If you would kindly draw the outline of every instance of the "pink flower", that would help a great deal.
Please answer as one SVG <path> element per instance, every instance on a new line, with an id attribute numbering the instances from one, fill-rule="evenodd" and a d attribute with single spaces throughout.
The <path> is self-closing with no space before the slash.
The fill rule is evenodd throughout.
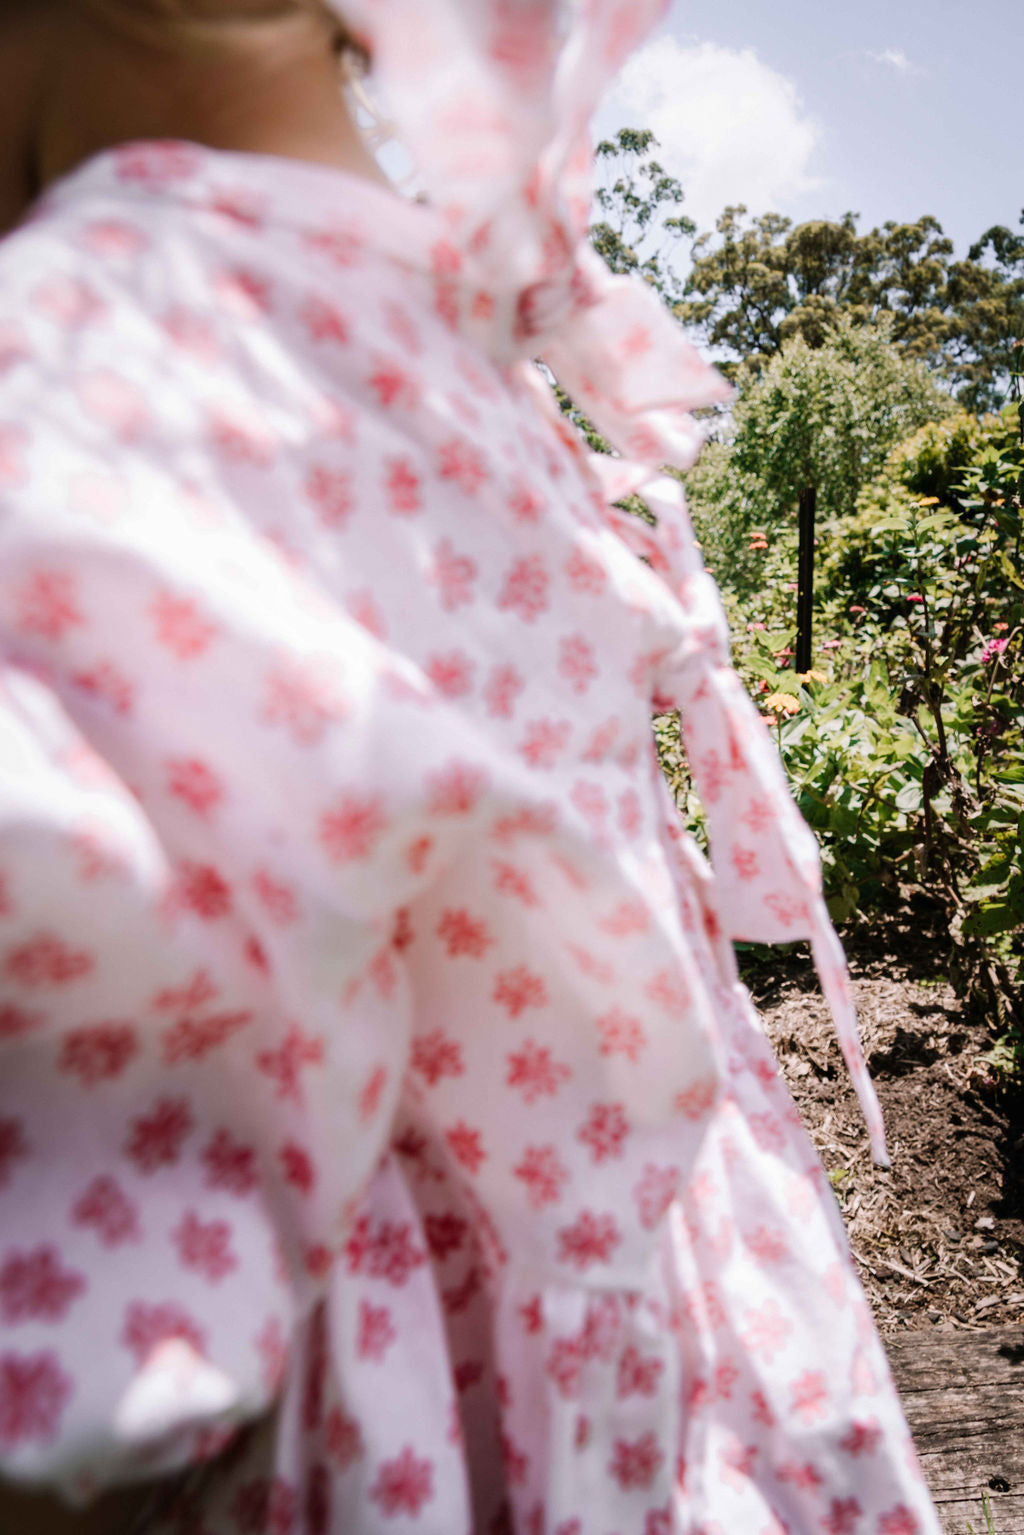
<path id="1" fill-rule="evenodd" d="M 622 1241 L 615 1218 L 610 1214 L 597 1214 L 585 1209 L 574 1224 L 560 1229 L 557 1233 L 559 1245 L 559 1261 L 571 1264 L 580 1271 L 597 1262 L 605 1263 L 610 1261 L 613 1253 Z"/>
<path id="2" fill-rule="evenodd" d="M 238 1267 L 238 1260 L 230 1246 L 231 1228 L 228 1222 L 221 1220 L 202 1221 L 195 1211 L 187 1211 L 172 1236 L 179 1253 L 180 1261 L 185 1268 L 199 1272 L 211 1283 L 218 1283 Z"/>
<path id="3" fill-rule="evenodd" d="M 52 1441 L 57 1432 L 61 1415 L 73 1392 L 73 1382 L 60 1367 L 57 1357 L 52 1351 L 43 1351 L 32 1355 L 11 1353 L 0 1356 L 0 1445 L 11 1448 L 23 1443 Z"/>
<path id="4" fill-rule="evenodd" d="M 128 1241 L 138 1240 L 141 1235 L 137 1205 L 124 1193 L 117 1181 L 110 1176 L 98 1176 L 89 1184 L 72 1207 L 71 1219 L 74 1224 L 94 1229 L 103 1246 L 114 1247 Z"/>
<path id="5" fill-rule="evenodd" d="M 194 1121 L 187 1101 L 183 1099 L 160 1098 L 148 1114 L 139 1116 L 132 1121 L 131 1134 L 124 1148 L 125 1155 L 131 1159 L 141 1173 L 153 1173 L 161 1167 L 173 1165 L 179 1160 L 183 1143 L 193 1128 Z"/>
<path id="6" fill-rule="evenodd" d="M 982 664 L 986 664 L 1002 653 L 1006 651 L 1009 641 L 1004 638 L 1002 639 L 993 639 L 988 641 L 985 646 L 980 659 Z"/>
<path id="7" fill-rule="evenodd" d="M 562 1083 L 570 1079 L 572 1072 L 569 1066 L 552 1058 L 550 1048 L 538 1045 L 531 1039 L 525 1042 L 521 1051 L 508 1053 L 506 1085 L 521 1090 L 525 1103 L 532 1104 L 540 1097 L 556 1095 Z"/>
<path id="8" fill-rule="evenodd" d="M 87 1286 L 83 1274 L 62 1266 L 59 1252 L 51 1245 L 42 1245 L 31 1251 L 10 1251 L 0 1269 L 0 1313 L 7 1325 L 28 1321 L 58 1322 L 63 1319 L 68 1309 Z"/>
<path id="9" fill-rule="evenodd" d="M 419 1459 L 407 1444 L 396 1458 L 381 1462 L 376 1481 L 369 1491 L 369 1498 L 378 1504 L 384 1517 L 392 1517 L 402 1513 L 417 1517 L 422 1507 L 434 1497 L 434 1469 L 431 1459 Z"/>
<path id="10" fill-rule="evenodd" d="M 547 989 L 542 977 L 521 964 L 496 976 L 491 999 L 507 1012 L 510 1019 L 517 1019 L 529 1007 L 544 1007 L 548 1001 Z"/>
<path id="11" fill-rule="evenodd" d="M 624 1490 L 635 1488 L 645 1489 L 650 1487 L 664 1460 L 664 1455 L 653 1432 L 647 1432 L 634 1441 L 620 1439 L 615 1441 L 613 1457 L 608 1468 L 610 1474 Z"/>
<path id="12" fill-rule="evenodd" d="M 523 1182 L 526 1188 L 526 1197 L 531 1208 L 540 1209 L 549 1204 L 557 1204 L 560 1200 L 563 1187 L 570 1175 L 562 1164 L 553 1145 L 527 1146 L 519 1163 L 513 1170 L 515 1177 Z"/>
<path id="13" fill-rule="evenodd" d="M 158 1344 L 171 1339 L 181 1339 L 201 1355 L 205 1349 L 205 1339 L 202 1330 L 192 1317 L 172 1302 L 151 1305 L 135 1300 L 128 1305 L 119 1341 L 132 1352 L 138 1364 L 142 1364 Z"/>
<path id="14" fill-rule="evenodd" d="M 464 1074 L 465 1068 L 460 1043 L 446 1035 L 442 1029 L 438 1028 L 425 1035 L 415 1036 L 412 1043 L 411 1060 L 412 1069 L 422 1075 L 429 1086 L 434 1086 L 445 1077 L 458 1077 Z"/>
<path id="15" fill-rule="evenodd" d="M 593 1105 L 587 1120 L 577 1133 L 577 1139 L 587 1145 L 595 1163 L 622 1156 L 625 1139 L 630 1129 L 623 1106 L 617 1103 Z"/>

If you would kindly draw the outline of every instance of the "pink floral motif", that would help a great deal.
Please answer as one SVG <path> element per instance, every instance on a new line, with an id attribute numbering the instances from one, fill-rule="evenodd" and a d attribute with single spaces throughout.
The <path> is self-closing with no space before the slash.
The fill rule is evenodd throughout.
<path id="1" fill-rule="evenodd" d="M 506 1085 L 521 1092 L 524 1102 L 531 1105 L 543 1096 L 555 1096 L 562 1084 L 571 1079 L 572 1073 L 570 1066 L 553 1059 L 549 1047 L 539 1045 L 529 1038 L 518 1052 L 511 1052 L 506 1056 L 507 1066 Z"/>
<path id="2" fill-rule="evenodd" d="M 347 1415 L 340 1408 L 336 1407 L 331 1409 L 327 1417 L 325 1435 L 328 1454 L 339 1470 L 344 1471 L 365 1453 L 362 1435 L 358 1421 Z"/>
<path id="3" fill-rule="evenodd" d="M 379 1363 L 383 1361 L 389 1347 L 398 1337 L 389 1308 L 383 1306 L 377 1307 L 362 1299 L 359 1306 L 356 1347 L 357 1357 Z"/>
<path id="4" fill-rule="evenodd" d="M 77 1076 L 84 1087 L 91 1087 L 102 1081 L 114 1079 L 122 1075 L 140 1050 L 135 1023 L 108 1022 L 84 1026 L 65 1032 L 57 1064 L 59 1070 Z"/>
<path id="5" fill-rule="evenodd" d="M 569 722 L 564 720 L 539 719 L 527 723 L 524 737 L 518 749 L 520 753 L 531 767 L 546 769 L 554 768 L 559 757 L 568 743 L 572 728 Z"/>
<path id="6" fill-rule="evenodd" d="M 380 796 L 350 792 L 341 796 L 332 809 L 321 817 L 318 833 L 320 844 L 333 863 L 341 864 L 369 859 L 380 838 L 388 828 L 389 822 Z"/>
<path id="7" fill-rule="evenodd" d="M 205 654 L 218 632 L 217 625 L 203 617 L 195 600 L 187 597 L 178 597 L 169 592 L 160 592 L 149 609 L 155 628 L 155 637 L 158 643 L 179 660 L 191 660 Z"/>
<path id="8" fill-rule="evenodd" d="M 541 521 L 547 510 L 547 505 L 542 495 L 524 479 L 516 479 L 511 485 L 506 499 L 509 511 L 516 521 L 523 524 L 534 525 Z"/>
<path id="9" fill-rule="evenodd" d="M 196 1212 L 190 1210 L 185 1212 L 179 1224 L 172 1234 L 183 1267 L 198 1272 L 211 1283 L 218 1283 L 238 1267 L 238 1258 L 231 1248 L 231 1228 L 228 1222 L 223 1220 L 202 1221 Z"/>
<path id="10" fill-rule="evenodd" d="M 806 1425 L 824 1416 L 828 1409 L 829 1397 L 826 1376 L 822 1371 L 806 1370 L 790 1384 L 791 1400 L 791 1409 Z"/>
<path id="11" fill-rule="evenodd" d="M 294 1142 L 290 1141 L 280 1148 L 279 1157 L 285 1182 L 303 1194 L 310 1194 L 316 1182 L 316 1171 L 314 1163 L 308 1151 Z"/>
<path id="12" fill-rule="evenodd" d="M 615 1249 L 621 1245 L 622 1238 L 615 1217 L 609 1213 L 597 1214 L 585 1209 L 574 1223 L 560 1229 L 557 1233 L 559 1248 L 559 1261 L 565 1262 L 582 1271 L 594 1264 L 610 1262 Z"/>
<path id="13" fill-rule="evenodd" d="M 643 1356 L 634 1345 L 628 1345 L 623 1351 L 618 1364 L 616 1384 L 617 1395 L 622 1398 L 632 1395 L 655 1396 L 664 1368 L 664 1362 L 655 1356 Z"/>
<path id="14" fill-rule="evenodd" d="M 197 758 L 171 758 L 166 761 L 167 787 L 169 795 L 179 799 L 198 815 L 204 818 L 220 804 L 225 796 L 225 788 L 222 780 L 208 765 Z"/>
<path id="15" fill-rule="evenodd" d="M 492 717 L 508 719 L 512 717 L 517 699 L 525 687 L 525 683 L 515 666 L 507 663 L 498 663 L 493 667 L 483 690 L 483 699 L 488 712 Z"/>
<path id="16" fill-rule="evenodd" d="M 101 661 L 88 669 L 80 670 L 72 674 L 71 683 L 82 692 L 88 694 L 97 702 L 105 704 L 121 717 L 127 717 L 132 714 L 136 690 L 135 685 L 113 662 Z"/>
<path id="17" fill-rule="evenodd" d="M 56 1323 L 62 1321 L 71 1305 L 86 1289 L 86 1277 L 73 1269 L 63 1267 L 58 1249 L 50 1244 L 45 1244 L 28 1251 L 9 1250 L 0 1266 L 0 1314 L 8 1325 L 29 1321 Z"/>
<path id="18" fill-rule="evenodd" d="M 492 995 L 494 1002 L 504 1009 L 510 1019 L 518 1019 L 527 1008 L 542 1008 L 548 1001 L 547 990 L 543 977 L 521 964 L 507 971 L 499 972 L 495 979 Z"/>
<path id="19" fill-rule="evenodd" d="M 684 1013 L 690 1006 L 692 1000 L 688 986 L 680 973 L 672 970 L 663 969 L 656 973 L 644 986 L 644 994 L 670 1015 Z"/>
<path id="20" fill-rule="evenodd" d="M 565 573 L 571 585 L 576 592 L 594 596 L 601 596 L 608 585 L 608 574 L 600 560 L 587 554 L 582 547 L 577 547 L 566 562 Z"/>
<path id="21" fill-rule="evenodd" d="M 678 1193 L 680 1182 L 680 1173 L 677 1167 L 659 1167 L 651 1162 L 644 1165 L 641 1180 L 633 1187 L 633 1196 L 636 1203 L 640 1224 L 647 1230 L 655 1230 Z"/>
<path id="22" fill-rule="evenodd" d="M 494 860 L 492 864 L 495 876 L 494 886 L 496 893 L 517 900 L 527 907 L 540 907 L 543 903 L 530 876 L 520 867 L 505 860 Z"/>
<path id="23" fill-rule="evenodd" d="M 218 1130 L 201 1154 L 201 1158 L 206 1166 L 206 1188 L 221 1188 L 229 1194 L 250 1194 L 256 1186 L 256 1154 L 252 1147 L 248 1147 L 235 1140 L 229 1130 Z"/>
<path id="24" fill-rule="evenodd" d="M 553 1144 L 539 1146 L 527 1146 L 518 1165 L 513 1170 L 514 1176 L 522 1181 L 526 1188 L 527 1200 L 531 1208 L 538 1209 L 560 1202 L 563 1189 L 569 1178 L 569 1173 L 562 1163 Z"/>
<path id="25" fill-rule="evenodd" d="M 412 1226 L 408 1223 L 395 1223 L 385 1220 L 374 1223 L 369 1215 L 359 1217 L 345 1248 L 345 1254 L 348 1271 L 353 1274 L 365 1274 L 372 1278 L 380 1278 L 397 1287 L 403 1286 L 413 1271 L 427 1261 L 427 1254 L 413 1243 Z"/>
<path id="26" fill-rule="evenodd" d="M 0 1042 L 17 1040 L 35 1032 L 45 1025 L 46 1017 L 44 1013 L 21 1007 L 14 1003 L 0 1003 Z"/>
<path id="27" fill-rule="evenodd" d="M 329 725 L 345 720 L 350 708 L 337 682 L 337 666 L 327 661 L 306 657 L 299 660 L 283 660 L 267 675 L 265 700 L 260 717 L 267 724 L 284 726 L 297 746 L 310 747 L 319 745 Z"/>
<path id="28" fill-rule="evenodd" d="M 598 669 L 593 647 L 583 634 L 575 634 L 561 638 L 560 643 L 558 669 L 572 691 L 578 694 L 584 694 L 598 673 Z"/>
<path id="29" fill-rule="evenodd" d="M 459 1042 L 447 1036 L 440 1027 L 425 1035 L 415 1036 L 412 1043 L 411 1062 L 412 1069 L 423 1077 L 429 1086 L 433 1087 L 445 1077 L 456 1078 L 465 1074 L 465 1067 Z"/>
<path id="30" fill-rule="evenodd" d="M 73 1380 L 62 1370 L 55 1352 L 48 1350 L 29 1354 L 7 1353 L 0 1355 L 0 1446 L 12 1450 L 23 1444 L 48 1443 L 56 1437 L 63 1412 L 74 1391 Z"/>
<path id="31" fill-rule="evenodd" d="M 472 763 L 453 761 L 443 768 L 427 776 L 428 808 L 431 814 L 439 816 L 457 816 L 471 814 L 489 787 L 490 781 L 489 776 L 484 769 Z"/>
<path id="32" fill-rule="evenodd" d="M 142 1234 L 138 1208 L 114 1178 L 108 1175 L 98 1175 L 84 1190 L 72 1206 L 71 1219 L 74 1224 L 94 1229 L 102 1244 L 110 1249 L 124 1243 L 139 1240 Z"/>
<path id="33" fill-rule="evenodd" d="M 434 1466 L 430 1458 L 417 1458 L 411 1446 L 406 1445 L 397 1457 L 381 1462 L 375 1482 L 369 1489 L 369 1498 L 377 1504 L 385 1517 L 391 1518 L 404 1514 L 414 1517 L 418 1516 L 421 1510 L 434 1497 Z"/>
<path id="34" fill-rule="evenodd" d="M 288 926 L 297 920 L 300 913 L 297 895 L 293 887 L 276 879 L 265 869 L 259 869 L 253 874 L 250 884 L 262 907 L 275 923 L 281 926 Z"/>
<path id="35" fill-rule="evenodd" d="M 305 1101 L 300 1072 L 304 1067 L 320 1067 L 324 1060 L 324 1044 L 322 1039 L 308 1035 L 298 1024 L 291 1024 L 279 1046 L 259 1052 L 256 1058 L 257 1069 L 274 1083 L 276 1097 L 301 1107 Z"/>
<path id="36" fill-rule="evenodd" d="M 444 611 L 451 612 L 473 601 L 473 586 L 478 574 L 477 563 L 469 556 L 457 554 L 450 539 L 444 538 L 435 547 L 430 575 L 438 590 L 440 605 Z"/>
<path id="37" fill-rule="evenodd" d="M 882 1441 L 882 1430 L 876 1422 L 863 1423 L 854 1420 L 845 1436 L 840 1441 L 840 1449 L 850 1456 L 856 1456 L 873 1453 Z"/>
<path id="38" fill-rule="evenodd" d="M 426 1215 L 424 1219 L 424 1229 L 430 1251 L 435 1260 L 442 1263 L 449 1255 L 462 1249 L 469 1231 L 468 1223 L 451 1212 L 447 1211 L 437 1215 Z"/>
<path id="39" fill-rule="evenodd" d="M 400 456 L 386 460 L 385 465 L 387 472 L 385 483 L 388 507 L 392 514 L 399 516 L 413 516 L 422 509 L 422 481 L 409 460 Z"/>
<path id="40" fill-rule="evenodd" d="M 4 959 L 3 972 L 9 979 L 26 988 L 39 988 L 64 986 L 89 975 L 95 966 L 93 956 L 86 950 L 75 950 L 58 935 L 43 931 L 8 951 Z"/>
<path id="41" fill-rule="evenodd" d="M 746 1325 L 741 1337 L 747 1349 L 757 1357 L 770 1363 L 784 1346 L 793 1329 L 793 1325 L 784 1315 L 775 1300 L 767 1300 L 761 1307 L 748 1310 L 746 1314 Z"/>
<path id="42" fill-rule="evenodd" d="M 348 472 L 331 470 L 322 465 L 316 465 L 309 472 L 306 482 L 306 494 L 317 510 L 317 516 L 322 525 L 330 529 L 339 529 L 345 526 L 355 506 L 352 476 Z"/>
<path id="43" fill-rule="evenodd" d="M 485 456 L 465 439 L 451 439 L 440 448 L 438 459 L 438 471 L 441 479 L 451 481 L 468 495 L 476 494 L 489 476 L 489 470 Z"/>
<path id="44" fill-rule="evenodd" d="M 185 1016 L 162 1032 L 161 1039 L 162 1057 L 165 1064 L 173 1065 L 183 1061 L 199 1061 L 252 1021 L 254 1014 L 247 1010 L 221 1012 L 203 1017 Z"/>
<path id="45" fill-rule="evenodd" d="M 178 894 L 182 905 L 205 921 L 216 921 L 230 914 L 233 908 L 231 887 L 213 865 L 184 860 L 179 864 L 178 877 Z"/>
<path id="46" fill-rule="evenodd" d="M 890 1511 L 882 1515 L 878 1524 L 877 1535 L 920 1535 L 921 1527 L 920 1522 L 914 1513 L 904 1505 L 900 1504 Z"/>
<path id="47" fill-rule="evenodd" d="M 623 1490 L 650 1488 L 664 1462 L 664 1455 L 653 1432 L 648 1432 L 633 1440 L 617 1439 L 614 1444 L 613 1456 L 608 1468 L 610 1474 Z"/>
<path id="48" fill-rule="evenodd" d="M 319 297 L 311 297 L 302 308 L 302 317 L 311 339 L 315 342 L 327 342 L 340 346 L 346 346 L 350 340 L 350 328 L 348 319 L 338 308 Z"/>
<path id="49" fill-rule="evenodd" d="M 67 631 L 83 625 L 86 619 L 79 605 L 77 578 L 68 572 L 40 569 L 33 572 L 23 586 L 14 592 L 15 611 L 13 624 L 24 635 L 35 635 L 54 642 L 61 640 Z"/>
<path id="50" fill-rule="evenodd" d="M 832 1498 L 829 1513 L 825 1516 L 822 1527 L 827 1535 L 857 1535 L 863 1512 L 861 1504 L 855 1496 L 846 1498 Z"/>
<path id="51" fill-rule="evenodd" d="M 466 696 L 471 692 L 475 673 L 475 662 L 463 650 L 453 650 L 448 652 L 435 654 L 428 657 L 424 669 L 434 686 L 444 697 L 453 699 Z"/>
<path id="52" fill-rule="evenodd" d="M 476 1176 L 487 1157 L 487 1153 L 483 1146 L 481 1132 L 460 1121 L 445 1133 L 445 1138 L 457 1162 L 472 1175 Z"/>
<path id="53" fill-rule="evenodd" d="M 540 555 L 529 555 L 516 560 L 507 573 L 496 603 L 499 609 L 515 613 L 526 623 L 533 623 L 548 609 L 549 601 L 550 578 Z"/>
<path id="54" fill-rule="evenodd" d="M 633 1063 L 638 1063 L 647 1045 L 647 1037 L 638 1019 L 625 1013 L 621 1008 L 615 1007 L 596 1019 L 596 1026 L 601 1039 L 600 1052 L 602 1056 L 621 1055 Z"/>
<path id="55" fill-rule="evenodd" d="M 124 1147 L 125 1154 L 133 1161 L 140 1172 L 150 1174 L 165 1166 L 172 1166 L 179 1160 L 184 1142 L 195 1124 L 187 1100 L 164 1097 L 158 1100 L 149 1112 L 134 1119 L 131 1124 L 131 1133 Z"/>
<path id="56" fill-rule="evenodd" d="M 494 938 L 487 924 L 483 919 L 475 918 L 464 908 L 449 908 L 443 912 L 437 927 L 437 935 L 445 945 L 448 958 L 463 956 L 480 959 L 494 943 Z"/>
<path id="57" fill-rule="evenodd" d="M 587 1146 L 595 1163 L 599 1164 L 609 1159 L 621 1157 L 624 1151 L 624 1143 L 630 1127 L 622 1104 L 593 1104 L 585 1124 L 577 1131 L 577 1139 Z"/>
<path id="58" fill-rule="evenodd" d="M 137 1364 L 142 1365 L 157 1345 L 170 1339 L 181 1339 L 199 1354 L 205 1353 L 205 1337 L 202 1329 L 194 1319 L 174 1302 L 151 1304 L 140 1301 L 132 1301 L 126 1310 L 120 1341 L 134 1356 Z"/>

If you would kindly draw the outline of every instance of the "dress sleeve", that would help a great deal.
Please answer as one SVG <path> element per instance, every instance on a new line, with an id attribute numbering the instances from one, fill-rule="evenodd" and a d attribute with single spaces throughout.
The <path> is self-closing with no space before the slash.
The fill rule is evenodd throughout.
<path id="1" fill-rule="evenodd" d="M 487 755 L 409 667 L 236 523 L 211 528 L 154 481 L 139 517 L 91 528 L 44 505 L 8 508 L 0 525 L 0 1472 L 82 1497 L 112 1483 L 155 1475 L 217 1450 L 230 1430 L 264 1411 L 277 1392 L 292 1330 L 324 1286 L 345 1232 L 346 1213 L 380 1158 L 405 1062 L 410 1021 L 395 916 L 494 807 Z"/>

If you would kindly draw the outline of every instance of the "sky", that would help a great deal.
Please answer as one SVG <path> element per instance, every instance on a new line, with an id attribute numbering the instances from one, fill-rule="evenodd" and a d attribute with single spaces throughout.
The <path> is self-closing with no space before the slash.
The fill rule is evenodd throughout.
<path id="1" fill-rule="evenodd" d="M 928 212 L 938 218 L 960 256 L 993 223 L 1017 229 L 1024 202 L 1024 118 L 1020 83 L 1024 46 L 1024 0 L 789 0 L 784 6 L 765 0 L 674 0 L 666 20 L 628 63 L 594 120 L 598 136 L 610 136 L 619 126 L 651 127 L 660 139 L 659 159 L 685 188 L 684 210 L 705 230 L 727 203 L 744 202 L 752 212 L 779 211 L 796 221 L 858 212 L 862 231 L 889 220 L 911 221 Z"/>

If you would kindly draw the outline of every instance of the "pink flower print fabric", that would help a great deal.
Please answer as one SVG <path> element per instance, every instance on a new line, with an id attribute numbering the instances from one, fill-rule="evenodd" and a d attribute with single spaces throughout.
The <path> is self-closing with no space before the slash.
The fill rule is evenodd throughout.
<path id="1" fill-rule="evenodd" d="M 0 1048 L 0 1454 L 6 1476 L 58 1487 L 69 1497 L 190 1465 L 211 1467 L 163 1527 L 235 1532 L 786 1530 L 937 1528 L 827 1186 L 734 971 L 719 886 L 669 804 L 653 750 L 649 713 L 695 633 L 676 580 L 637 559 L 610 518 L 587 457 L 538 395 L 531 364 L 500 365 L 452 323 L 432 276 L 435 212 L 325 170 L 174 145 L 135 145 L 99 158 L 70 179 L 0 251 L 0 293 L 9 334 L 0 397 L 6 436 L 0 528 Z"/>

